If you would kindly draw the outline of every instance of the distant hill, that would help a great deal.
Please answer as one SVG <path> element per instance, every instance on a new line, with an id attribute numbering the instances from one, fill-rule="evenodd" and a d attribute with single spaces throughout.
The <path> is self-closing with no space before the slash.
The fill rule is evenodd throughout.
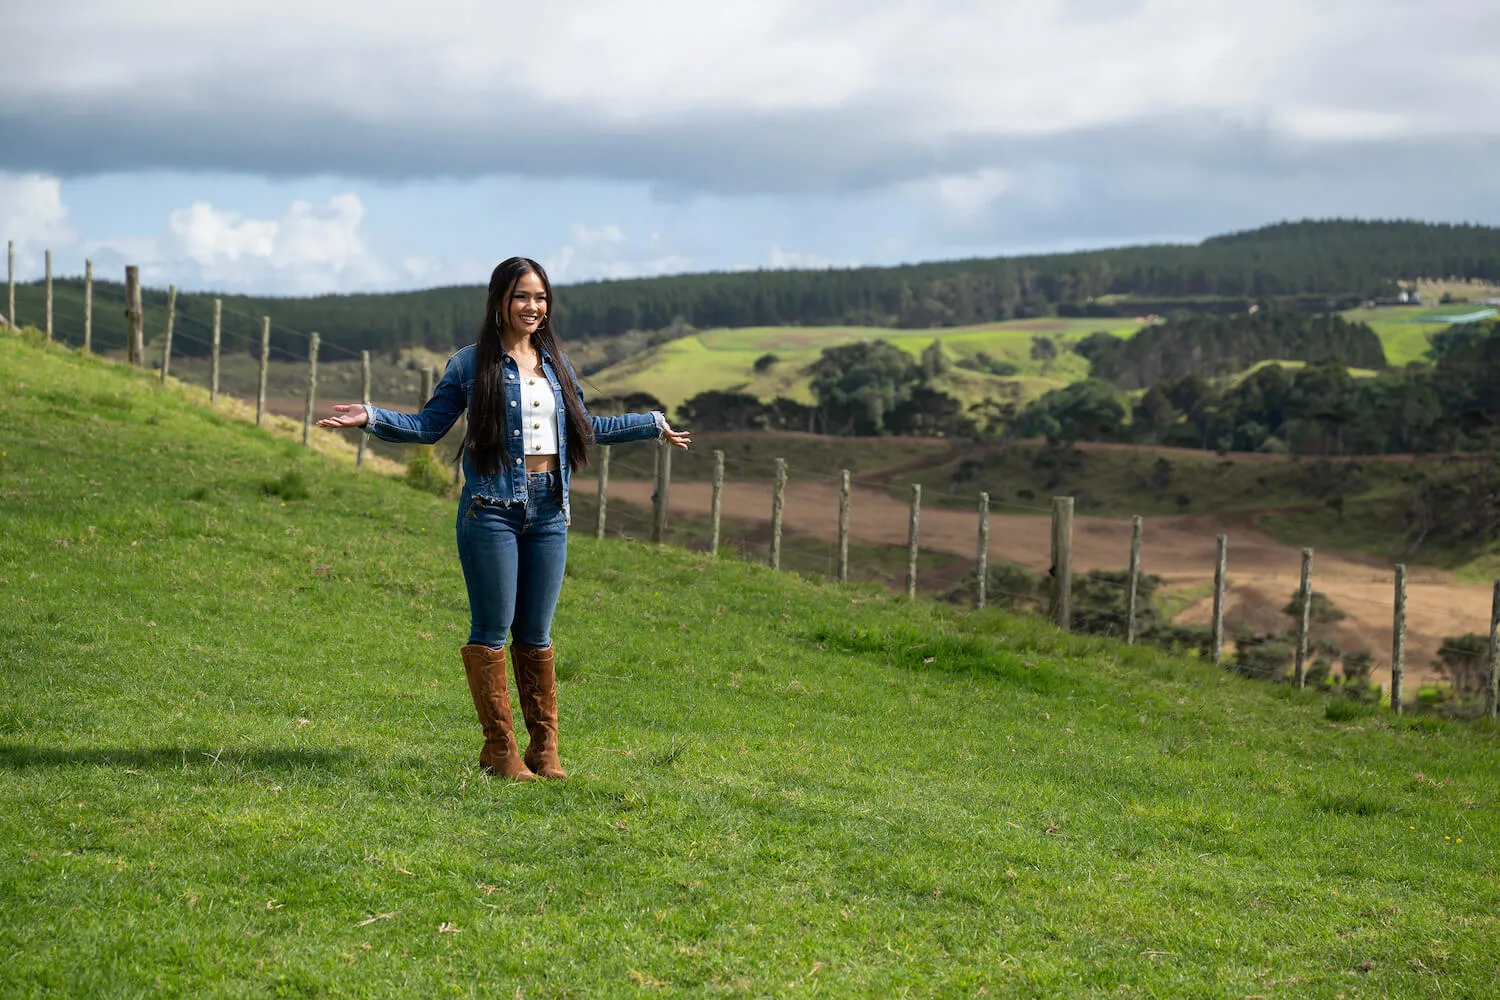
<path id="1" fill-rule="evenodd" d="M 1500 281 L 1500 228 L 1405 221 L 1308 220 L 1213 237 L 1197 244 L 1161 244 L 1082 252 L 848 269 L 723 272 L 567 285 L 559 297 L 559 326 L 568 339 L 611 337 L 632 329 L 660 329 L 679 319 L 697 328 L 847 324 L 911 328 L 944 327 L 1044 315 L 1126 315 L 1183 306 L 1204 310 L 1231 308 L 1247 299 L 1288 299 L 1346 307 L 1361 299 L 1392 292 L 1395 280 L 1451 276 Z M 273 317 L 273 342 L 300 355 L 305 331 L 317 330 L 333 348 L 389 350 L 408 344 L 442 349 L 471 340 L 484 295 L 481 286 L 456 286 L 401 293 L 321 296 L 310 298 L 225 297 L 227 341 L 240 348 L 252 343 L 262 313 Z M 96 288 L 96 342 L 106 348 L 123 344 L 123 288 L 102 282 Z M 59 334 L 71 340 L 82 314 L 80 283 L 70 280 L 57 285 Z M 189 335 L 203 337 L 211 311 L 211 296 L 183 295 L 178 305 Z M 18 313 L 25 322 L 41 314 L 41 290 L 35 283 L 19 288 Z M 147 293 L 148 330 L 159 329 L 165 294 Z M 188 339 L 183 350 L 203 349 Z"/>

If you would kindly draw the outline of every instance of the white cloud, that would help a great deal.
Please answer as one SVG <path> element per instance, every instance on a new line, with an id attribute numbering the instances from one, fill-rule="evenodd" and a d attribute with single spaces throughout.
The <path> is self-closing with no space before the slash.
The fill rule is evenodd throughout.
<path id="1" fill-rule="evenodd" d="M 259 219 L 200 200 L 168 213 L 162 232 L 85 237 L 73 227 L 60 178 L 41 175 L 0 175 L 0 232 L 17 242 L 18 277 L 24 280 L 40 275 L 43 250 L 52 248 L 57 273 L 79 273 L 84 256 L 94 260 L 97 273 L 111 273 L 129 263 L 140 267 L 143 280 L 150 284 L 286 294 L 383 289 L 441 277 L 445 265 L 437 258 L 408 258 L 399 271 L 369 249 L 362 232 L 365 210 L 359 197 L 351 193 L 337 194 L 321 205 L 295 199 L 277 218 Z"/>
<path id="2" fill-rule="evenodd" d="M 402 269 L 409 278 L 416 282 L 423 282 L 435 278 L 443 271 L 443 262 L 437 258 L 428 256 L 408 256 L 402 260 Z"/>
<path id="3" fill-rule="evenodd" d="M 212 268 L 224 262 L 237 263 L 243 258 L 270 258 L 275 248 L 278 224 L 271 220 L 243 220 L 238 213 L 217 211 L 207 202 L 199 201 L 186 208 L 173 211 L 169 217 L 169 229 L 176 240 L 179 250 L 201 267 Z"/>
<path id="4" fill-rule="evenodd" d="M 381 288 L 391 285 L 396 273 L 368 250 L 360 231 L 366 210 L 357 195 L 346 193 L 333 196 L 325 205 L 296 200 L 276 219 L 252 219 L 230 210 L 219 210 L 203 200 L 169 214 L 167 234 L 154 252 L 139 246 L 135 252 L 152 262 L 155 271 L 170 267 L 190 273 L 197 284 L 230 289 L 274 288 L 291 293 Z M 429 264 L 423 274 L 436 274 L 440 265 Z"/>
<path id="5" fill-rule="evenodd" d="M 768 266 L 773 269 L 815 269 L 820 270 L 858 267 L 859 262 L 852 260 L 834 258 L 815 253 L 782 250 L 779 246 L 773 246 L 768 253 Z"/>
<path id="6" fill-rule="evenodd" d="M 45 249 L 59 250 L 72 246 L 77 239 L 67 206 L 63 203 L 60 178 L 34 173 L 16 175 L 0 172 L 0 234 L 15 244 L 17 275 L 18 280 L 27 280 L 42 274 Z"/>
<path id="7" fill-rule="evenodd" d="M 950 215 L 962 219 L 987 209 L 992 203 L 1012 190 L 1016 181 L 1012 172 L 993 168 L 983 168 L 966 174 L 950 174 L 940 175 L 927 182 L 936 198 Z"/>
<path id="8" fill-rule="evenodd" d="M 561 283 L 682 273 L 693 269 L 691 257 L 670 250 L 659 232 L 643 240 L 631 240 L 618 224 L 606 224 L 592 228 L 580 222 L 572 225 L 570 242 L 557 249 L 545 263 L 552 281 Z"/>

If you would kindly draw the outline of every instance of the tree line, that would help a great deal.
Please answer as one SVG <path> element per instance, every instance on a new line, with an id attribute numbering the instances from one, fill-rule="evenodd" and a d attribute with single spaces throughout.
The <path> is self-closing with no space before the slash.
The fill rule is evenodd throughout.
<path id="1" fill-rule="evenodd" d="M 1018 433 L 1059 442 L 1118 441 L 1230 451 L 1339 455 L 1484 451 L 1500 448 L 1500 336 L 1494 321 L 1454 326 L 1434 337 L 1427 361 L 1392 370 L 1377 362 L 1368 333 L 1355 324 L 1334 325 L 1325 318 L 1310 318 L 1302 325 L 1306 336 L 1282 339 L 1279 346 L 1291 348 L 1280 360 L 1306 360 L 1304 367 L 1265 364 L 1239 379 L 1217 379 L 1195 372 L 1166 375 L 1134 400 L 1111 381 L 1096 377 L 1047 393 L 1018 416 Z M 1156 337 L 1161 344 L 1178 343 L 1169 322 Z M 1348 368 L 1376 368 L 1374 377 L 1355 377 Z M 1249 340 L 1260 347 L 1270 342 L 1252 336 Z M 1266 360 L 1251 353 L 1247 361 Z"/>
<path id="2" fill-rule="evenodd" d="M 1042 438 L 1066 446 L 1078 441 L 1123 442 L 1228 451 L 1338 455 L 1489 450 L 1500 448 L 1500 331 L 1495 321 L 1456 325 L 1434 336 L 1427 361 L 1387 369 L 1379 339 L 1368 327 L 1333 316 L 1286 314 L 1270 308 L 1238 317 L 1180 316 L 1143 330 L 1129 341 L 1095 333 L 1071 348 L 1091 359 L 1091 378 L 1049 392 L 1023 409 L 994 398 L 967 407 L 945 390 L 943 378 L 952 363 L 937 339 L 916 360 L 883 339 L 826 348 L 809 370 L 812 406 L 781 398 L 768 403 L 744 392 L 713 390 L 686 400 L 677 417 L 703 430 L 794 429 L 840 435 L 902 435 Z M 1109 375 L 1134 388 L 1154 378 L 1145 391 L 1133 396 Z M 1355 377 L 1350 368 L 1375 370 L 1373 377 Z M 1252 367 L 1248 374 L 1216 377 Z"/>
<path id="3" fill-rule="evenodd" d="M 684 323 L 699 328 L 769 325 L 863 325 L 909 328 L 939 327 L 1044 315 L 1133 315 L 1166 309 L 1190 299 L 1199 311 L 1240 311 L 1248 301 L 1273 298 L 1329 310 L 1395 291 L 1394 278 L 1451 275 L 1500 281 L 1500 228 L 1401 221 L 1328 220 L 1283 223 L 1188 244 L 1136 246 L 1081 252 L 830 270 L 762 270 L 581 283 L 558 288 L 557 322 L 564 338 L 593 340 Z M 292 298 L 222 295 L 230 317 L 273 317 L 273 344 L 289 351 L 311 330 L 344 349 L 382 351 L 420 345 L 443 351 L 472 341 L 483 308 L 484 286 L 473 285 L 384 294 L 353 294 Z M 96 340 L 107 349 L 124 343 L 123 289 L 117 282 L 96 284 Z M 179 311 L 193 322 L 209 321 L 212 293 L 179 295 Z M 81 282 L 58 283 L 59 307 L 81 316 Z M 33 282 L 21 287 L 21 318 L 41 315 L 40 288 Z M 166 304 L 163 290 L 147 290 L 148 330 Z"/>

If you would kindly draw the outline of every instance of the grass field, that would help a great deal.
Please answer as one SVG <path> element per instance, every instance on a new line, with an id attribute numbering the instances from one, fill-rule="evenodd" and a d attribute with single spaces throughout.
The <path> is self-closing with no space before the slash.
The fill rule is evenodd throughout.
<path id="1" fill-rule="evenodd" d="M 1055 362 L 1044 363 L 1031 359 L 1032 338 L 1045 336 L 1071 343 L 1100 329 L 1124 337 L 1132 334 L 1141 326 L 1138 321 L 1115 319 L 1039 319 L 939 329 L 898 330 L 869 327 L 767 327 L 714 330 L 688 336 L 659 346 L 595 374 L 591 381 L 603 392 L 648 391 L 672 408 L 697 393 L 711 389 L 739 389 L 767 399 L 780 395 L 806 403 L 812 401 L 807 370 L 824 348 L 862 340 L 884 339 L 915 357 L 935 339 L 941 341 L 951 361 L 972 357 L 981 352 L 1019 366 L 1018 376 L 1004 378 L 956 369 L 945 388 L 967 403 L 985 397 L 1030 399 L 1087 376 L 1087 363 L 1065 349 Z M 773 353 L 779 361 L 763 373 L 753 370 L 756 359 Z"/>
<path id="2" fill-rule="evenodd" d="M 1065 349 L 1053 363 L 1032 360 L 1030 353 L 1033 336 L 1055 337 L 1063 347 L 1101 329 L 1126 338 L 1140 328 L 1140 321 L 1123 319 L 1039 319 L 941 329 L 900 330 L 865 327 L 761 327 L 707 331 L 662 344 L 595 374 L 591 382 L 607 394 L 647 391 L 672 407 L 707 389 L 738 389 L 768 400 L 780 395 L 806 403 L 813 401 L 806 370 L 826 347 L 862 340 L 885 339 L 915 357 L 935 339 L 941 340 L 951 360 L 970 358 L 981 351 L 1019 366 L 1018 376 L 1003 378 L 955 369 L 942 388 L 969 405 L 985 397 L 1028 402 L 1051 390 L 1088 377 L 1088 362 Z M 1368 323 L 1381 339 L 1389 365 L 1399 366 L 1425 358 L 1430 336 L 1446 324 L 1430 320 L 1474 308 L 1459 305 L 1357 309 L 1343 314 L 1349 319 Z M 756 373 L 753 362 L 768 353 L 780 359 L 770 369 Z M 1356 375 L 1373 375 L 1361 369 Z"/>
<path id="3" fill-rule="evenodd" d="M 1058 996 L 1488 996 L 1500 981 L 1500 741 L 1496 729 L 1425 718 L 1393 721 L 1150 651 L 1062 635 L 1037 621 L 894 600 L 878 587 L 816 584 L 741 561 L 575 536 L 557 626 L 565 784 L 507 787 L 476 773 L 477 731 L 456 655 L 467 620 L 451 539 L 453 504 L 277 440 L 111 365 L 0 336 L 0 895 L 0 994 L 8 996 Z"/>

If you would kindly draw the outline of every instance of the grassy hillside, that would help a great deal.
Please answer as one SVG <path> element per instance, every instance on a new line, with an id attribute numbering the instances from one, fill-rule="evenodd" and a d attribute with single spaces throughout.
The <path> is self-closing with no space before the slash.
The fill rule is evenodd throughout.
<path id="1" fill-rule="evenodd" d="M 456 655 L 467 617 L 451 539 L 453 505 L 259 433 L 125 370 L 0 336 L 0 864 L 0 995 L 672 996 L 695 995 L 1279 996 L 1485 996 L 1500 964 L 1500 746 L 1495 729 L 1422 720 L 1328 719 L 1322 702 L 1145 650 L 1064 636 L 1034 621 L 906 603 L 873 588 L 817 585 L 742 562 L 575 536 L 557 629 L 566 784 L 506 787 L 474 772 L 478 735 Z"/>
<path id="2" fill-rule="evenodd" d="M 935 340 L 941 341 L 951 361 L 970 358 L 981 352 L 1018 366 L 1018 376 L 1003 378 L 956 368 L 943 388 L 968 403 L 987 397 L 1028 400 L 1087 376 L 1088 363 L 1065 349 L 1055 361 L 1046 363 L 1031 359 L 1032 338 L 1046 336 L 1068 344 L 1101 329 L 1126 338 L 1142 326 L 1138 320 L 1104 318 L 1026 320 L 939 329 L 899 330 L 874 327 L 763 327 L 711 330 L 670 341 L 594 374 L 590 381 L 605 393 L 622 394 L 633 391 L 647 391 L 674 408 L 690 396 L 711 389 L 739 389 L 768 400 L 780 394 L 805 403 L 812 401 L 807 370 L 825 348 L 861 340 L 884 339 L 915 357 Z M 755 361 L 767 354 L 774 354 L 778 361 L 763 372 L 755 371 Z"/>
<path id="3" fill-rule="evenodd" d="M 706 331 L 661 344 L 594 374 L 590 381 L 602 391 L 621 395 L 634 391 L 650 392 L 673 408 L 694 394 L 711 389 L 739 389 L 768 401 L 779 394 L 806 403 L 812 402 L 807 370 L 824 348 L 858 340 L 885 339 L 915 357 L 936 338 L 954 362 L 982 353 L 1018 366 L 1017 376 L 1002 378 L 954 368 L 942 388 L 967 404 L 988 397 L 1027 403 L 1051 390 L 1088 377 L 1089 363 L 1066 348 L 1096 330 L 1127 338 L 1141 327 L 1141 321 L 1105 318 L 1020 320 L 967 327 L 916 330 L 869 327 L 756 327 Z M 1342 314 L 1348 319 L 1369 324 L 1380 339 L 1389 365 L 1399 366 L 1425 358 L 1431 335 L 1447 327 L 1446 317 L 1477 308 L 1463 305 L 1443 307 L 1418 306 L 1352 310 Z M 1042 362 L 1031 358 L 1032 339 L 1039 336 L 1056 339 L 1063 350 L 1055 361 Z M 758 373 L 754 362 L 767 354 L 775 354 L 777 363 Z"/>

